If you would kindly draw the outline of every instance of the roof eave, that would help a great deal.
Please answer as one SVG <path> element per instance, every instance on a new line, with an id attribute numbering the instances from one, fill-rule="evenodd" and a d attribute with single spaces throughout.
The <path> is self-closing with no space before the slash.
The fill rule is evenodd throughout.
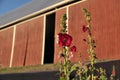
<path id="1" fill-rule="evenodd" d="M 48 7 L 41 10 L 28 15 L 15 20 L 8 23 L 0 26 L 0 29 L 7 27 L 11 25 L 25 20 L 32 17 L 33 16 L 43 13 L 58 7 L 71 2 L 75 0 L 64 0 L 58 3 Z"/>

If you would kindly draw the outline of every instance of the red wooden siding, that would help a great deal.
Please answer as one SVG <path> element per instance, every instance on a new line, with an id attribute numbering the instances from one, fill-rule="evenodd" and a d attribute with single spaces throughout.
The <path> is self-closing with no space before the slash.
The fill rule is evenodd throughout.
<path id="1" fill-rule="evenodd" d="M 42 54 L 42 49 L 43 39 L 43 35 L 44 21 L 44 17 L 39 17 L 41 18 L 34 19 L 30 21 L 28 25 L 29 25 L 29 29 L 28 27 L 29 33 L 28 31 L 29 35 L 28 46 L 27 51 L 28 49 L 27 54 L 26 61 L 26 65 L 32 65 L 41 64 Z"/>
<path id="2" fill-rule="evenodd" d="M 0 63 L 1 67 L 9 67 L 10 63 L 11 52 L 12 46 L 13 32 L 13 27 L 2 31 L 0 31 Z"/>
<path id="3" fill-rule="evenodd" d="M 84 25 L 85 24 L 83 16 L 81 9 L 81 5 L 83 4 L 79 3 L 81 4 L 77 4 L 73 6 L 70 6 L 69 9 L 69 20 L 68 21 L 69 25 L 68 29 L 69 27 L 69 33 L 73 38 L 72 46 L 73 45 L 75 45 L 77 47 L 77 51 L 78 52 L 74 53 L 74 56 L 72 60 L 74 61 L 78 61 L 78 60 L 80 57 L 81 55 L 81 60 L 86 59 L 87 60 L 88 59 L 87 56 L 87 51 L 86 50 L 87 48 L 83 41 L 83 40 L 86 35 L 84 35 L 84 33 L 82 31 L 82 25 Z"/>
<path id="4" fill-rule="evenodd" d="M 27 22 L 21 24 L 17 26 L 16 31 L 15 45 L 14 52 L 13 62 L 13 66 L 21 66 L 30 65 L 41 64 L 42 50 L 42 45 L 43 33 L 43 29 L 44 25 L 43 27 L 44 22 L 43 21 L 43 17 L 39 17 L 41 18 L 34 19 Z"/>
<path id="5" fill-rule="evenodd" d="M 95 38 L 97 47 L 96 47 L 95 51 L 99 59 L 105 59 L 109 60 L 114 59 L 120 59 L 120 50 L 119 52 L 120 42 L 119 44 L 120 38 L 119 34 L 120 26 L 120 8 L 120 1 L 118 0 L 108 0 L 110 1 L 103 0 L 105 1 L 99 0 L 89 0 L 82 3 L 77 4 L 69 7 L 69 32 L 73 37 L 73 45 L 74 43 L 77 47 L 77 51 L 80 52 L 84 60 L 88 59 L 87 53 L 86 48 L 87 50 L 87 45 L 84 44 L 83 39 L 87 37 L 86 35 L 87 34 L 82 32 L 82 25 L 87 25 L 85 21 L 84 16 L 81 10 L 82 7 L 84 7 L 88 9 L 91 13 L 92 21 L 93 30 L 92 28 Z M 78 54 L 76 52 L 74 59 L 72 60 L 77 61 L 77 56 Z"/>
<path id="6" fill-rule="evenodd" d="M 57 10 L 56 13 L 56 18 L 54 19 L 56 19 L 55 23 L 56 21 L 55 26 L 55 45 L 54 58 L 54 62 L 55 64 L 58 60 L 58 56 L 60 49 L 60 48 L 57 43 L 57 35 L 60 31 L 61 27 L 60 29 L 60 20 L 62 15 L 66 13 L 66 8 L 62 8 L 64 9 Z"/>
<path id="7" fill-rule="evenodd" d="M 28 22 L 26 23 L 22 23 L 24 24 L 17 25 L 16 30 L 15 43 L 14 48 L 14 52 L 12 66 L 23 66 L 25 62 L 24 59 L 25 59 L 25 55 L 27 52 L 27 40 L 28 34 L 27 36 L 28 31 L 27 27 L 28 29 L 27 25 L 28 27 Z"/>

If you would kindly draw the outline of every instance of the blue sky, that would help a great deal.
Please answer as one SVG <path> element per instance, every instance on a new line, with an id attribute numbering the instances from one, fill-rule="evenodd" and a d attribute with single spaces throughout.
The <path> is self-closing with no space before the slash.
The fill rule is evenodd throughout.
<path id="1" fill-rule="evenodd" d="M 6 13 L 19 7 L 33 0 L 0 0 L 0 15 L 4 15 Z"/>

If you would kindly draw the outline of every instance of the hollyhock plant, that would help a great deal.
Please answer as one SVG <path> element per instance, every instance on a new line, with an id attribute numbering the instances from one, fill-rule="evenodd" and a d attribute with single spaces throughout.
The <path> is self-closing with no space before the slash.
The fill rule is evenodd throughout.
<path id="1" fill-rule="evenodd" d="M 62 19 L 61 23 L 61 27 L 60 34 L 59 32 L 57 36 L 58 40 L 57 42 L 60 47 L 62 47 L 61 51 L 59 55 L 59 58 L 62 58 L 58 60 L 60 60 L 59 63 L 60 61 L 60 79 L 58 80 L 69 80 L 70 72 L 71 74 L 72 70 L 75 70 L 73 69 L 74 67 L 70 65 L 72 65 L 71 60 L 74 56 L 73 52 L 74 54 L 76 51 L 76 47 L 74 46 L 71 47 L 72 41 L 72 36 L 69 35 L 67 31 L 66 20 L 67 20 L 66 15 L 65 13 L 64 16 L 63 14 L 61 21 Z M 64 73 L 64 76 L 61 75 L 62 74 Z"/>
<path id="2" fill-rule="evenodd" d="M 77 79 L 74 80 L 116 80 L 115 77 L 115 66 L 113 66 L 113 68 L 112 72 L 111 77 L 107 77 L 106 70 L 100 67 L 101 68 L 96 68 L 95 64 L 96 66 L 96 61 L 97 57 L 95 53 L 95 50 L 94 49 L 96 48 L 95 41 L 93 38 L 92 32 L 91 29 L 92 28 L 91 24 L 90 20 L 91 22 L 90 12 L 87 11 L 87 9 L 83 8 L 83 11 L 85 15 L 86 21 L 88 25 L 87 28 L 84 24 L 82 27 L 82 31 L 85 32 L 87 32 L 88 36 L 86 41 L 86 39 L 83 39 L 84 42 L 87 42 L 88 46 L 89 44 L 89 49 L 87 50 L 89 54 L 89 58 L 90 62 L 86 67 L 88 68 L 85 68 L 85 69 L 80 66 L 78 70 L 79 73 L 80 71 L 80 73 L 76 75 L 79 76 Z"/>

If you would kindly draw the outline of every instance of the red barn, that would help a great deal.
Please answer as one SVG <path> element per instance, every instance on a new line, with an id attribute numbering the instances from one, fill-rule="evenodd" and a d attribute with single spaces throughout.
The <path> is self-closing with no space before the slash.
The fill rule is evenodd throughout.
<path id="1" fill-rule="evenodd" d="M 92 20 L 92 30 L 95 37 L 96 43 L 97 46 L 95 50 L 96 54 L 100 60 L 120 60 L 120 50 L 119 52 L 120 44 L 119 42 L 120 40 L 119 32 L 120 28 L 120 0 L 67 0 L 35 0 L 28 4 L 10 12 L 2 16 L 0 16 L 0 61 L 1 67 L 6 67 L 23 66 L 41 64 L 52 63 L 56 63 L 58 60 L 57 56 L 59 52 L 60 48 L 56 42 L 57 38 L 57 34 L 59 33 L 60 29 L 60 19 L 62 15 L 66 13 L 68 18 L 68 32 L 71 36 L 72 34 L 73 40 L 72 45 L 75 45 L 77 48 L 77 52 L 72 60 L 75 62 L 78 61 L 79 57 L 79 52 L 81 53 L 82 59 L 83 60 L 88 60 L 87 47 L 84 43 L 83 40 L 86 36 L 86 34 L 81 31 L 83 25 L 87 25 L 86 24 L 83 12 L 82 12 L 81 8 L 85 8 L 89 10 L 91 14 Z"/>

